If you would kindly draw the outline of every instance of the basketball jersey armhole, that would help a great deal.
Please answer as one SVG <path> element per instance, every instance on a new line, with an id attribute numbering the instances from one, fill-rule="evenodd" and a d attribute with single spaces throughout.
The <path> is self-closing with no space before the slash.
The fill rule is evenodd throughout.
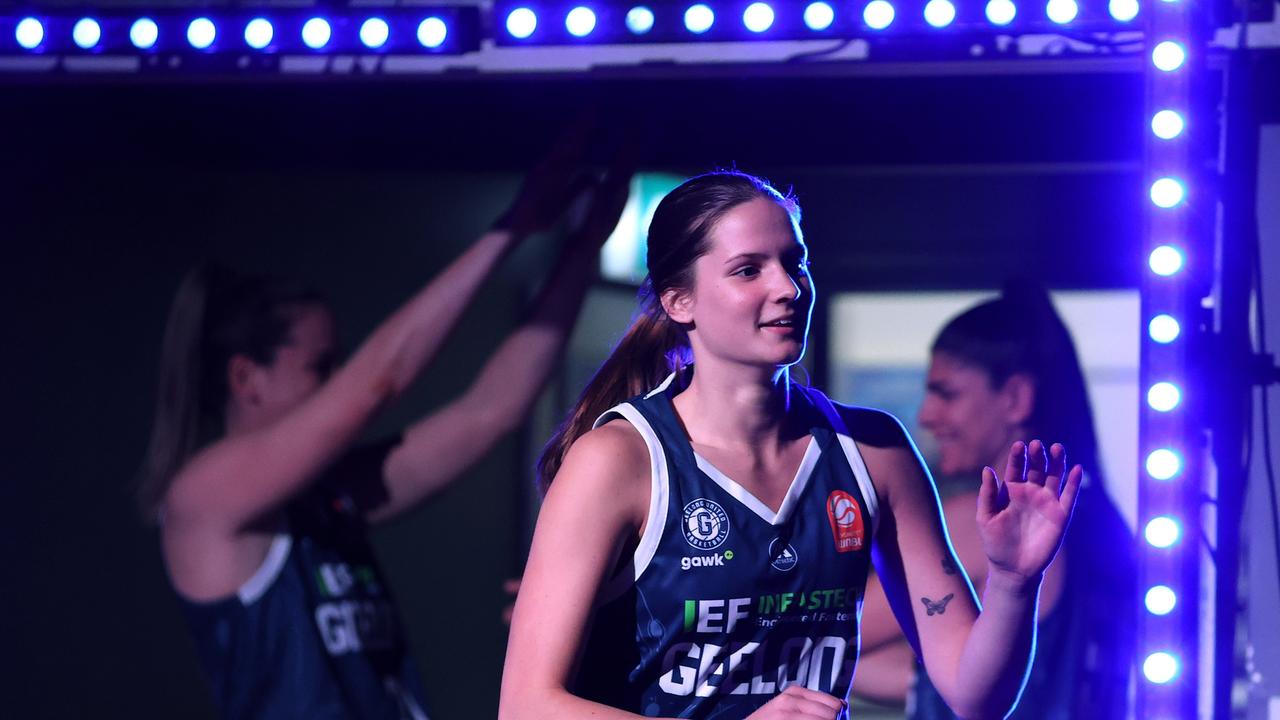
<path id="1" fill-rule="evenodd" d="M 622 403 L 601 414 L 592 427 L 598 427 L 618 415 L 631 424 L 643 438 L 649 452 L 651 471 L 651 491 L 644 531 L 629 563 L 606 581 L 600 593 L 600 602 L 606 602 L 618 598 L 640 579 L 654 557 L 662 537 L 666 523 L 670 500 L 668 465 L 663 447 L 656 433 L 642 413 L 629 403 Z"/>
<path id="2" fill-rule="evenodd" d="M 292 546 L 292 536 L 287 531 L 279 533 L 274 537 L 266 555 L 259 567 L 251 577 L 239 587 L 236 594 L 242 604 L 246 606 L 251 605 L 263 596 L 275 581 L 284 567 Z"/>
<path id="3" fill-rule="evenodd" d="M 818 406 L 826 417 L 834 432 L 857 483 L 871 521 L 872 538 L 876 536 L 880 516 L 876 491 L 868 470 L 855 442 L 850 435 L 847 426 L 838 410 L 826 395 L 813 389 L 810 393 L 816 397 Z"/>

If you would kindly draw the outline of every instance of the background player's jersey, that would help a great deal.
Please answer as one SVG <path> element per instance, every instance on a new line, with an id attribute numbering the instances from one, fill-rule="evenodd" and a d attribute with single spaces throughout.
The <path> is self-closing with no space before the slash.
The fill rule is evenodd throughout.
<path id="1" fill-rule="evenodd" d="M 646 528 L 629 567 L 610 583 L 598 608 L 573 690 L 583 697 L 645 715 L 693 718 L 743 718 L 793 683 L 843 698 L 848 696 L 857 655 L 858 619 L 868 569 L 877 502 L 862 459 L 830 402 L 817 391 L 793 385 L 792 404 L 811 428 L 811 440 L 802 464 L 777 514 L 694 452 L 675 415 L 670 378 L 657 391 L 611 409 L 596 424 L 621 416 L 634 425 L 648 444 L 653 484 Z"/>
<path id="2" fill-rule="evenodd" d="M 349 454 L 320 482 L 288 508 L 288 528 L 276 536 L 260 570 L 232 597 L 212 603 L 181 601 L 215 700 L 224 717 L 280 720 L 287 718 L 326 719 L 426 720 L 418 675 L 409 653 L 396 609 L 367 540 L 362 519 L 344 489 L 362 473 L 379 472 L 387 448 L 369 448 Z"/>

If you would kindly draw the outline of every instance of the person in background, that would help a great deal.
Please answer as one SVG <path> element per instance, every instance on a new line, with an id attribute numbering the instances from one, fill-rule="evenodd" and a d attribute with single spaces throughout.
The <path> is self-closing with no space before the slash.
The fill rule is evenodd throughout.
<path id="1" fill-rule="evenodd" d="M 974 306 L 949 321 L 933 342 L 919 424 L 937 440 L 939 471 L 945 476 L 966 479 L 1000 458 L 1009 443 L 1043 436 L 1062 440 L 1086 469 L 1070 534 L 1045 576 L 1040 597 L 1035 661 L 1014 717 L 1041 720 L 1123 720 L 1136 643 L 1129 610 L 1136 601 L 1134 539 L 1105 491 L 1096 433 L 1084 379 L 1071 337 L 1044 288 L 1024 280 L 1009 283 L 999 298 Z M 898 629 L 879 582 L 872 579 L 864 608 L 864 654 L 854 686 L 855 695 L 877 702 L 906 705 L 908 718 L 935 720 L 955 717 L 929 673 L 918 670 L 913 651 Z M 990 571 L 975 510 L 980 488 L 965 483 L 943 499 L 942 507 L 960 566 L 982 588 Z"/>
<path id="2" fill-rule="evenodd" d="M 576 179 L 582 139 L 572 134 L 526 180 L 517 199 L 503 218 L 375 329 L 346 362 L 337 367 L 333 316 L 321 297 L 291 282 L 202 265 L 184 279 L 171 309 L 163 347 L 156 416 L 139 491 L 141 510 L 158 524 L 163 560 L 196 644 L 216 704 L 224 717 L 272 720 L 284 718 L 426 718 L 424 698 L 395 605 L 368 542 L 366 530 L 423 502 L 459 478 L 506 434 L 520 426 L 560 356 L 596 267 L 599 248 L 615 226 L 627 197 L 630 170 L 617 168 L 595 185 L 590 206 L 524 323 L 506 338 L 459 396 L 383 444 L 352 448 L 378 411 L 403 393 L 440 350 L 491 272 L 527 237 L 552 225 L 584 187 Z"/>

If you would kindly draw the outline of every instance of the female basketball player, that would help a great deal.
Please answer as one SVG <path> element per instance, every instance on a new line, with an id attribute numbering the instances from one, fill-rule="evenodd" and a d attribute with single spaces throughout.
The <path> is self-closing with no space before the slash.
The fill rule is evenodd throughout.
<path id="1" fill-rule="evenodd" d="M 1024 282 L 1010 283 L 1000 298 L 979 304 L 949 321 L 934 342 L 919 423 L 938 439 L 941 473 L 954 477 L 973 476 L 1012 441 L 1043 435 L 1063 440 L 1092 469 L 1081 489 L 1073 527 L 1057 559 L 1046 572 L 1040 599 L 1036 658 L 1015 717 L 1048 720 L 1125 718 L 1129 671 L 1134 657 L 1134 634 L 1125 609 L 1135 601 L 1133 538 L 1104 491 L 1096 436 L 1084 380 L 1070 335 L 1043 288 Z M 873 699 L 901 703 L 907 695 L 916 666 L 880 592 L 873 586 L 868 592 L 863 621 L 866 634 L 855 692 Z M 959 560 L 979 587 L 987 573 L 981 538 L 972 513 L 977 493 L 970 485 L 944 498 L 943 509 Z M 918 676 L 908 714 L 922 720 L 954 718 L 928 676 Z M 894 642 L 878 647 L 881 635 Z"/>
<path id="2" fill-rule="evenodd" d="M 628 173 L 614 173 L 598 187 L 591 208 L 527 322 L 506 339 L 459 398 L 405 430 L 394 442 L 354 451 L 348 449 L 378 410 L 401 394 L 435 355 L 486 277 L 528 233 L 547 227 L 573 199 L 574 146 L 568 144 L 530 177 L 510 213 L 382 324 L 330 378 L 336 345 L 331 313 L 316 296 L 279 281 L 202 268 L 186 279 L 171 310 L 162 362 L 157 415 L 140 494 L 144 510 L 159 521 L 164 561 L 193 633 L 219 709 L 232 718 L 424 718 L 423 702 L 400 622 L 365 536 L 366 527 L 401 513 L 441 490 L 522 421 L 561 352 L 579 307 L 600 246 L 615 225 L 627 195 Z"/>
<path id="3" fill-rule="evenodd" d="M 1002 717 L 1017 701 L 1033 643 L 1040 582 L 1064 535 L 1082 471 L 1069 470 L 1062 446 L 1015 442 L 998 474 L 984 467 L 977 520 L 990 568 L 981 610 L 964 572 L 957 572 L 933 484 L 904 430 L 893 418 L 875 410 L 835 406 L 820 393 L 792 382 L 787 370 L 803 356 L 814 297 L 796 204 L 759 179 L 732 171 L 692 178 L 661 201 L 649 229 L 647 291 L 638 317 L 588 388 L 541 460 L 541 478 L 548 488 L 515 612 L 500 705 L 501 719 L 669 717 L 832 720 L 843 712 L 857 654 L 858 612 L 868 568 L 874 561 L 905 634 L 922 653 L 932 678 L 949 705 L 968 718 Z"/>

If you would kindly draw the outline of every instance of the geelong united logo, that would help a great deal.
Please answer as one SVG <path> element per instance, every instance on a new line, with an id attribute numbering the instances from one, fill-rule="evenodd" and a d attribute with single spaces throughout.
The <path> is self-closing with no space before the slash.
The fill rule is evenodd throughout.
<path id="1" fill-rule="evenodd" d="M 716 502 L 703 498 L 698 498 L 685 505 L 683 512 L 683 531 L 685 539 L 692 547 L 702 550 L 708 550 L 718 547 L 727 539 L 730 529 L 729 519 L 723 508 Z"/>
<path id="2" fill-rule="evenodd" d="M 865 531 L 864 524 L 856 499 L 850 494 L 842 490 L 831 491 L 826 503 L 828 515 L 837 552 L 852 552 L 862 549 L 865 544 Z"/>

